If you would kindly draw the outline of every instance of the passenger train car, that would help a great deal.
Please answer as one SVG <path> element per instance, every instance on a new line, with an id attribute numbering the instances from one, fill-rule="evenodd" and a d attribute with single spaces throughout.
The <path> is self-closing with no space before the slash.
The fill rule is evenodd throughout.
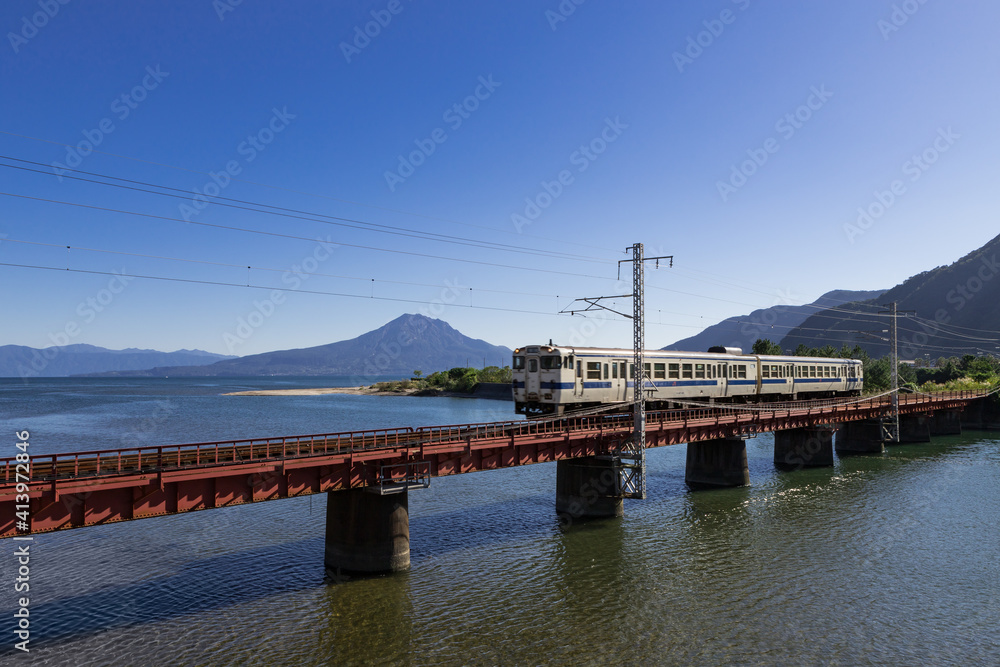
<path id="1" fill-rule="evenodd" d="M 861 395 L 863 383 L 862 362 L 854 359 L 756 355 L 746 354 L 739 348 L 713 347 L 706 353 L 652 350 L 644 351 L 647 403 L 649 409 L 668 409 L 675 401 L 736 402 L 787 400 Z M 531 416 L 551 414 L 634 400 L 635 371 L 632 350 L 570 347 L 549 344 L 520 347 L 513 352 L 513 390 L 516 412 Z"/>

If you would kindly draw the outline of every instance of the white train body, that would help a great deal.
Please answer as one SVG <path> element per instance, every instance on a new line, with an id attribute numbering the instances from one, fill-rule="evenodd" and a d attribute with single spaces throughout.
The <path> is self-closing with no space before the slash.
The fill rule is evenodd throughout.
<path id="1" fill-rule="evenodd" d="M 739 348 L 714 348 L 707 353 L 649 350 L 644 352 L 647 400 L 650 409 L 668 408 L 676 401 L 737 402 L 802 399 L 860 395 L 863 384 L 862 362 L 854 359 L 756 355 L 743 353 Z M 554 414 L 608 404 L 633 401 L 635 371 L 632 351 L 623 349 L 582 348 L 549 344 L 517 348 L 513 356 L 513 390 L 516 412 L 527 415 Z"/>

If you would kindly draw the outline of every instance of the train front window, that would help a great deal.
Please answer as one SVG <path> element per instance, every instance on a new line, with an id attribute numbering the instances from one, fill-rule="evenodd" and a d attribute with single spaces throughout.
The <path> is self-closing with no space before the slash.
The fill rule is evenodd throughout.
<path id="1" fill-rule="evenodd" d="M 529 358 L 528 361 L 528 372 L 534 373 L 538 371 L 538 362 L 537 358 Z"/>
<path id="2" fill-rule="evenodd" d="M 545 356 L 541 358 L 541 366 L 542 370 L 556 370 L 561 368 L 561 357 L 557 356 Z"/>
<path id="3" fill-rule="evenodd" d="M 524 370 L 525 366 L 525 356 L 513 356 L 513 370 Z"/>

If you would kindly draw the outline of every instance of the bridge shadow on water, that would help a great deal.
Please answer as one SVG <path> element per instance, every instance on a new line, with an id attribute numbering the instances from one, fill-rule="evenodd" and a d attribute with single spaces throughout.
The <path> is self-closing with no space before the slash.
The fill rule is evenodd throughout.
<path id="1" fill-rule="evenodd" d="M 310 538 L 201 558 L 194 557 L 181 564 L 179 571 L 122 586 L 114 586 L 30 606 L 32 649 L 44 649 L 58 643 L 114 630 L 146 626 L 186 616 L 225 609 L 283 595 L 319 590 L 332 584 L 324 578 L 324 537 L 320 524 L 320 534 Z M 552 496 L 548 494 L 510 499 L 428 516 L 411 515 L 411 565 L 414 569 L 450 555 L 553 534 L 559 529 Z M 363 585 L 364 579 L 343 578 L 332 585 L 339 586 Z M 21 653 L 10 644 L 0 645 L 0 657 Z M 225 541 L 230 529 L 215 532 L 211 539 Z M 92 579 L 114 577 L 107 571 L 86 575 Z M 13 607 L 0 612 L 11 619 Z M 407 585 L 406 574 L 399 575 L 402 585 Z M 139 532 L 125 539 L 142 539 Z M 127 550 L 133 555 L 137 550 L 134 545 Z"/>

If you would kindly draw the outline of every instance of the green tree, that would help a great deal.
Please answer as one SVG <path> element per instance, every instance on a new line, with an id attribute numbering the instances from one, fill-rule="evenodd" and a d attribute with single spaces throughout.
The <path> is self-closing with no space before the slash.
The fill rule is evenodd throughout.
<path id="1" fill-rule="evenodd" d="M 456 381 L 456 390 L 470 394 L 478 383 L 477 370 L 470 368 Z"/>
<path id="2" fill-rule="evenodd" d="M 753 343 L 752 350 L 752 354 L 761 355 L 782 355 L 783 351 L 780 345 L 771 341 L 768 339 L 758 339 Z"/>

